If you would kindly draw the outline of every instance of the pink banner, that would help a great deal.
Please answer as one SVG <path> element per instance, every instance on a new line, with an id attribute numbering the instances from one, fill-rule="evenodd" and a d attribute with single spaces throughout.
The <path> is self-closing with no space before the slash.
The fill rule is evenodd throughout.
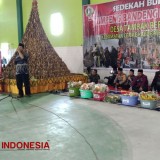
<path id="1" fill-rule="evenodd" d="M 87 67 L 91 66 L 98 67 L 105 67 L 114 66 L 128 68 L 158 69 L 160 62 L 160 0 L 120 0 L 101 4 L 93 5 L 87 5 L 83 7 L 84 34 L 84 65 Z"/>

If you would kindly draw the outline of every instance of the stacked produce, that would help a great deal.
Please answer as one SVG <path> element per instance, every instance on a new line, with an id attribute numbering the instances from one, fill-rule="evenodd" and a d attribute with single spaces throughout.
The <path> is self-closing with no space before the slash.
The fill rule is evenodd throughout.
<path id="1" fill-rule="evenodd" d="M 149 91 L 150 92 L 142 92 L 139 94 L 141 106 L 143 108 L 152 109 L 156 109 L 157 105 L 157 101 L 160 100 L 160 99 L 157 93 Z"/>
<path id="2" fill-rule="evenodd" d="M 36 0 L 33 1 L 32 9 L 28 24 L 25 31 L 22 41 L 25 45 L 26 51 L 29 55 L 29 67 L 30 77 L 34 77 L 34 79 L 43 79 L 56 77 L 60 77 L 71 74 L 66 65 L 58 55 L 52 46 L 48 39 L 40 21 L 37 4 Z M 4 71 L 4 77 L 7 78 L 14 79 L 15 77 L 15 65 L 14 63 L 16 55 L 15 53 L 6 67 Z"/>
<path id="3" fill-rule="evenodd" d="M 116 95 L 108 95 L 107 97 L 106 95 L 105 101 L 111 103 L 120 103 L 121 101 L 121 100 L 120 96 Z"/>
<path id="4" fill-rule="evenodd" d="M 93 83 L 85 83 L 81 85 L 80 89 L 83 90 L 93 90 L 93 89 L 95 85 L 95 83 L 91 82 Z"/>
<path id="5" fill-rule="evenodd" d="M 74 82 L 70 81 L 69 83 L 68 81 L 68 88 L 74 88 L 72 87 L 79 88 L 80 88 L 82 84 L 82 81 Z"/>
<path id="6" fill-rule="evenodd" d="M 109 92 L 109 87 L 107 85 L 103 84 L 96 84 L 93 89 L 92 91 L 95 92 L 100 93 Z"/>
<path id="7" fill-rule="evenodd" d="M 86 83 L 82 84 L 80 88 L 80 92 L 81 98 L 85 98 L 88 99 L 93 97 L 93 95 L 92 91 L 95 85 L 95 83 L 91 82 L 93 83 Z"/>
<path id="8" fill-rule="evenodd" d="M 141 100 L 147 100 L 151 101 L 160 100 L 160 97 L 154 92 L 148 91 L 150 92 L 141 92 L 139 95 Z"/>
<path id="9" fill-rule="evenodd" d="M 128 96 L 132 96 L 130 97 L 134 96 L 138 96 L 140 95 L 136 92 L 130 92 L 123 95 Z"/>
<path id="10" fill-rule="evenodd" d="M 69 95 L 71 97 L 76 97 L 80 95 L 80 93 L 79 89 L 82 84 L 82 81 L 74 82 L 70 81 L 69 83 L 68 81 Z"/>

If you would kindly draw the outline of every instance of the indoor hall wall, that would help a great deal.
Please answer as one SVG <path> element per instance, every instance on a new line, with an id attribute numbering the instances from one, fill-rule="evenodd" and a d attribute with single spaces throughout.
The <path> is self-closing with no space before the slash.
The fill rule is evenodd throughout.
<path id="1" fill-rule="evenodd" d="M 44 29 L 51 43 L 54 47 L 75 46 L 81 46 L 83 42 L 83 34 L 82 29 L 83 31 L 82 16 L 82 0 L 38 0 L 38 4 L 39 12 L 40 19 Z M 51 33 L 50 24 L 50 20 L 51 14 L 56 13 L 58 12 L 62 14 L 64 26 L 64 32 L 59 36 L 53 36 Z M 24 30 L 25 30 L 30 14 L 32 2 L 32 0 L 23 0 L 23 12 L 24 26 Z M 56 21 L 55 24 L 56 26 Z"/>
<path id="2" fill-rule="evenodd" d="M 9 47 L 12 49 L 16 47 L 18 42 L 18 38 L 17 19 L 16 2 L 16 0 L 0 0 L 0 44 L 5 42 L 9 43 Z"/>
<path id="3" fill-rule="evenodd" d="M 55 47 L 55 51 L 56 50 L 58 54 L 66 64 L 71 72 L 74 73 L 83 73 L 83 47 L 81 46 L 71 46 L 69 47 Z"/>
<path id="4" fill-rule="evenodd" d="M 38 0 L 39 4 L 39 12 L 41 21 L 45 31 L 51 43 L 60 56 L 64 61 L 67 65 L 70 70 L 75 73 L 83 73 L 83 50 L 82 46 L 83 42 L 83 34 L 82 11 L 82 0 L 62 0 L 64 1 L 56 0 Z M 0 0 L 0 43 L 4 42 L 8 42 L 11 44 L 11 48 L 14 49 L 17 47 L 18 41 L 17 23 L 16 0 Z M 50 15 L 56 12 L 61 12 L 63 16 L 64 24 L 64 32 L 61 36 L 57 37 L 51 35 L 50 28 Z M 31 9 L 32 0 L 23 0 L 23 8 L 24 30 L 28 21 Z M 102 78 L 107 75 L 109 75 L 110 69 L 97 69 Z M 152 79 L 155 71 L 145 70 L 145 74 L 149 76 L 150 82 Z M 103 3 L 108 2 L 105 0 L 91 0 L 91 4 Z"/>
<path id="5" fill-rule="evenodd" d="M 67 0 L 67 3 L 64 4 L 65 1 L 53 0 L 39 0 L 39 12 L 41 21 L 45 31 L 51 43 L 59 55 L 67 65 L 71 72 L 78 73 L 82 73 L 83 71 L 83 49 L 81 45 L 83 44 L 83 32 L 82 11 L 82 1 L 80 0 Z M 64 32 L 61 36 L 57 37 L 51 35 L 50 28 L 50 15 L 55 12 L 59 12 L 62 13 L 64 21 Z M 26 0 L 28 1 L 23 0 L 23 5 L 24 27 L 25 27 L 28 21 L 29 15 L 30 15 L 31 3 L 32 0 Z M 112 69 L 98 69 L 98 71 L 102 79 L 107 75 L 110 75 L 110 70 Z M 154 75 L 154 71 L 145 70 L 145 74 L 149 76 L 149 81 L 151 81 Z M 90 0 L 91 4 L 95 4 L 108 2 L 112 0 Z M 128 73 L 128 70 L 123 71 L 127 73 Z"/>
<path id="6" fill-rule="evenodd" d="M 61 57 L 66 64 L 70 70 L 71 72 L 78 73 L 82 73 L 83 71 L 83 52 L 82 48 L 83 40 L 83 33 L 82 12 L 82 0 L 44 0 L 38 0 L 39 16 L 44 29 L 48 38 L 60 57 Z M 64 25 L 64 32 L 59 36 L 53 36 L 51 33 L 50 24 L 50 20 L 51 14 L 55 13 L 58 12 L 62 14 Z M 32 0 L 23 0 L 23 12 L 24 26 L 24 30 L 25 30 L 30 14 Z M 55 24 L 56 26 L 56 21 Z"/>

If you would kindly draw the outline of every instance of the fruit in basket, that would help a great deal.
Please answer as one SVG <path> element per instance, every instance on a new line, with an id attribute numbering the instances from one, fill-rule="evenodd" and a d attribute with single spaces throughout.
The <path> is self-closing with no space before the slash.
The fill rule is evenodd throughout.
<path id="1" fill-rule="evenodd" d="M 96 84 L 93 89 L 92 91 L 94 92 L 103 93 L 105 92 L 109 92 L 109 89 L 107 85 L 103 84 Z"/>
<path id="2" fill-rule="evenodd" d="M 91 82 L 93 83 L 85 83 L 81 85 L 80 89 L 83 90 L 92 90 L 95 85 L 95 83 Z"/>
<path id="3" fill-rule="evenodd" d="M 138 96 L 140 95 L 136 92 L 130 92 L 129 95 L 132 96 Z"/>
<path id="4" fill-rule="evenodd" d="M 105 101 L 111 103 L 119 103 L 121 100 L 120 96 L 116 95 L 108 95 L 107 97 L 106 95 Z"/>
<path id="5" fill-rule="evenodd" d="M 140 95 L 136 92 L 130 92 L 123 95 L 127 96 L 136 96 Z"/>
<path id="6" fill-rule="evenodd" d="M 94 89 L 95 92 L 99 92 L 100 91 L 100 87 L 99 86 L 95 86 Z"/>
<path id="7" fill-rule="evenodd" d="M 139 95 L 141 100 L 152 100 L 150 101 L 154 100 L 158 100 L 159 98 L 157 94 L 153 92 L 149 91 L 150 92 L 141 92 Z"/>
<path id="8" fill-rule="evenodd" d="M 68 81 L 68 88 L 75 87 L 76 88 L 80 88 L 81 84 L 82 86 L 82 81 L 74 82 L 70 81 L 69 83 Z"/>

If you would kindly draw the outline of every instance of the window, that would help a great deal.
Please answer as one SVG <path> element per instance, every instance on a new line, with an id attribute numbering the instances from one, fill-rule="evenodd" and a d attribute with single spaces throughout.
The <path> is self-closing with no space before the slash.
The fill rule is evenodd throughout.
<path id="1" fill-rule="evenodd" d="M 9 54 L 9 43 L 1 43 L 1 47 L 0 45 L 1 49 L 1 56 L 2 60 L 4 57 L 6 60 L 5 64 L 7 64 L 7 61 L 9 57 L 8 52 Z"/>
<path id="2" fill-rule="evenodd" d="M 63 22 L 63 18 L 61 13 L 55 13 L 51 15 L 50 26 L 51 30 L 51 34 L 55 36 L 60 36 L 63 32 L 63 26 L 64 28 Z"/>

